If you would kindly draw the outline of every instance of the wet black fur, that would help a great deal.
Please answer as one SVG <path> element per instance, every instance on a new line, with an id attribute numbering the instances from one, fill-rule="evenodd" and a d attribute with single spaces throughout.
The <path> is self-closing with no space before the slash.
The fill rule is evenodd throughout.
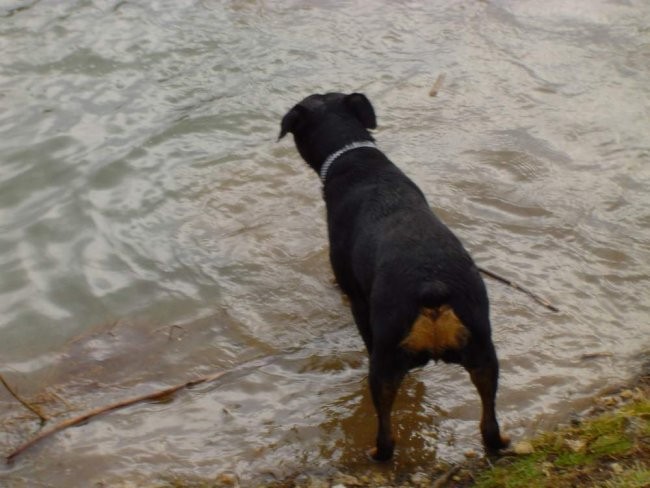
<path id="1" fill-rule="evenodd" d="M 498 363 L 491 337 L 488 299 L 484 283 L 473 261 L 454 234 L 433 214 L 421 190 L 377 148 L 358 148 L 343 154 L 330 167 L 323 190 L 327 211 L 331 263 L 337 281 L 350 300 L 354 319 L 370 356 L 369 381 L 379 424 L 376 449 L 371 455 L 379 461 L 392 457 L 394 446 L 390 422 L 390 411 L 401 380 L 410 369 L 434 359 L 460 364 L 467 369 L 480 394 L 483 406 L 481 430 L 487 451 L 495 451 L 508 445 L 500 435 L 494 408 L 498 377 Z M 311 95 L 293 107 L 282 119 L 280 138 L 291 132 L 298 150 L 305 161 L 318 173 L 326 157 L 350 143 L 374 140 L 368 130 L 377 127 L 373 106 L 363 94 L 328 93 L 324 95 Z M 426 352 L 415 354 L 403 350 L 399 345 L 409 332 L 422 307 L 434 308 L 448 303 L 471 334 L 470 342 L 462 350 L 449 350 L 435 358 Z"/>

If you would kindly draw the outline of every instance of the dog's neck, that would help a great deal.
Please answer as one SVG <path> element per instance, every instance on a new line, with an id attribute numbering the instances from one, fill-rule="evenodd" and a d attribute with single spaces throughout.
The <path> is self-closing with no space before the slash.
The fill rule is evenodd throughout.
<path id="1" fill-rule="evenodd" d="M 325 184 L 329 170 L 333 164 L 339 157 L 348 152 L 360 148 L 372 148 L 377 149 L 376 144 L 372 141 L 364 140 L 350 143 L 346 145 L 342 148 L 329 155 L 325 160 L 321 166 L 319 174 L 323 185 Z"/>

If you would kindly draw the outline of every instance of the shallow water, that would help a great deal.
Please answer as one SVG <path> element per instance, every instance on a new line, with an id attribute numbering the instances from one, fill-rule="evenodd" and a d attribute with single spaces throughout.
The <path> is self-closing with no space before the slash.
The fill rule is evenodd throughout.
<path id="1" fill-rule="evenodd" d="M 367 360 L 348 311 L 331 281 L 319 180 L 299 158 L 290 141 L 275 142 L 282 114 L 305 94 L 327 91 L 364 91 L 378 113 L 377 143 L 422 187 L 434 209 L 455 230 L 478 262 L 544 295 L 562 311 L 554 315 L 512 289 L 488 280 L 495 340 L 502 361 L 499 413 L 503 427 L 516 439 L 549 426 L 587 404 L 589 396 L 632 375 L 650 333 L 650 5 L 645 1 L 437 1 L 433 2 L 75 1 L 3 1 L 0 9 L 0 372 L 19 392 L 55 419 L 221 370 L 233 370 L 220 380 L 182 392 L 165 401 L 139 404 L 56 434 L 0 469 L 0 484 L 11 486 L 74 486 L 165 479 L 175 475 L 209 477 L 230 470 L 245 480 L 272 479 L 303 471 L 384 469 L 397 474 L 462 457 L 467 449 L 479 449 L 478 400 L 462 369 L 434 364 L 409 376 L 396 406 L 399 442 L 396 460 L 384 468 L 369 465 L 362 452 L 374 438 L 374 421 L 365 378 Z M 0 389 L 0 452 L 7 453 L 39 429 L 37 420 Z M 426 95 L 440 73 L 446 80 L 436 98 Z"/>

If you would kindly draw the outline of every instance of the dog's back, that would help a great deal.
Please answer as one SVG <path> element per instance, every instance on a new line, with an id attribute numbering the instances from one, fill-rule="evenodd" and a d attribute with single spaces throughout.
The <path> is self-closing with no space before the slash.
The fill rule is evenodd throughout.
<path id="1" fill-rule="evenodd" d="M 399 332 L 405 335 L 421 307 L 434 308 L 448 303 L 472 333 L 489 336 L 488 301 L 484 284 L 472 260 L 457 238 L 433 213 L 420 189 L 380 151 L 367 151 L 363 158 L 350 156 L 332 169 L 324 188 L 330 241 L 331 262 L 340 285 L 346 293 L 360 293 L 369 300 L 372 308 L 380 307 L 389 300 L 402 310 L 399 314 L 404 317 L 403 329 Z"/>

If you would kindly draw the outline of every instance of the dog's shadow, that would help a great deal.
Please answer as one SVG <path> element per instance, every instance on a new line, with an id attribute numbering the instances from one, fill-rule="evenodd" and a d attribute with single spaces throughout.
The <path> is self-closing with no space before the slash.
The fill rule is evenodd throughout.
<path id="1" fill-rule="evenodd" d="M 409 470 L 417 466 L 434 466 L 436 459 L 436 447 L 438 440 L 438 425 L 447 415 L 438 408 L 424 408 L 426 400 L 426 388 L 424 382 L 418 379 L 418 373 L 414 372 L 405 378 L 393 408 L 393 422 L 398 448 L 393 459 L 386 463 L 373 463 L 366 453 L 374 445 L 377 428 L 375 411 L 373 407 L 367 380 L 358 383 L 359 387 L 354 392 L 342 397 L 327 408 L 327 419 L 321 426 L 330 440 L 321 444 L 321 456 L 326 459 L 330 459 L 341 469 L 347 472 L 366 471 L 370 467 L 383 469 L 396 475 L 400 472 Z"/>

